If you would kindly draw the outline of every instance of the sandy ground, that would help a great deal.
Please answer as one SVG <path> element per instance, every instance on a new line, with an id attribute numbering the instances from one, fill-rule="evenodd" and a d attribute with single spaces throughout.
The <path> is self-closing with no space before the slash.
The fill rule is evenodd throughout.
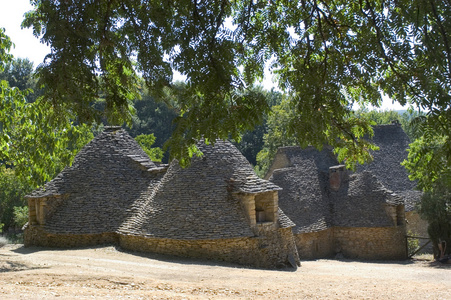
<path id="1" fill-rule="evenodd" d="M 254 269 L 223 263 L 214 263 L 198 260 L 192 260 L 163 256 L 121 252 L 112 247 L 68 250 L 56 250 L 40 248 L 25 248 L 21 245 L 8 245 L 0 249 L 0 299 L 194 299 L 451 299 L 451 266 L 429 261 L 421 260 L 394 262 L 361 262 L 342 260 L 326 260 L 304 261 L 298 270 L 280 270 L 274 271 Z"/>

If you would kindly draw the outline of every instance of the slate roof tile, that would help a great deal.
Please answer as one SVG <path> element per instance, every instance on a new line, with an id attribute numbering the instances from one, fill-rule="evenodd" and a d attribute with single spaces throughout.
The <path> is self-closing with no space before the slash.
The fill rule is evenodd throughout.
<path id="1" fill-rule="evenodd" d="M 159 167 L 154 164 L 133 138 L 128 135 L 124 130 L 116 127 L 110 127 L 96 137 L 81 150 L 75 158 L 72 166 L 66 168 L 54 179 L 41 188 L 26 197 L 31 198 L 39 198 L 59 195 L 66 196 L 65 200 L 59 202 L 58 207 L 47 219 L 45 227 L 48 232 L 55 233 L 93 233 L 115 232 L 127 218 L 136 213 L 136 209 L 141 206 L 136 202 L 143 202 L 149 197 L 161 176 L 146 170 Z M 48 201 L 55 201 L 53 198 Z"/>
<path id="2" fill-rule="evenodd" d="M 378 125 L 373 127 L 374 134 L 372 141 L 381 149 L 372 152 L 373 157 L 373 161 L 367 164 L 357 166 L 357 172 L 366 171 L 371 171 L 386 188 L 404 196 L 404 202 L 413 204 L 405 207 L 409 209 L 416 203 L 420 201 L 421 193 L 415 191 L 416 186 L 416 182 L 412 181 L 408 178 L 408 171 L 400 164 L 406 159 L 408 154 L 407 150 L 410 144 L 410 140 L 399 124 L 390 124 L 388 125 Z"/>
<path id="3" fill-rule="evenodd" d="M 237 197 L 233 197 L 233 193 L 239 192 L 250 193 L 261 193 L 281 189 L 272 183 L 258 178 L 255 174 L 252 167 L 238 150 L 230 142 L 218 140 L 213 146 L 200 143 L 198 146 L 203 153 L 202 157 L 193 158 L 190 166 L 184 169 L 180 167 L 177 161 L 172 161 L 166 174 L 150 198 L 137 215 L 130 220 L 121 228 L 121 232 L 131 234 L 164 238 L 183 239 L 211 239 L 249 237 L 254 235 L 251 229 L 241 203 Z M 290 222 L 282 213 L 282 220 L 283 226 L 291 226 Z"/>
<path id="4" fill-rule="evenodd" d="M 246 193 L 251 194 L 277 191 L 281 189 L 271 182 L 258 178 L 247 160 L 230 142 L 217 140 L 214 147 L 200 143 L 199 148 L 204 152 L 204 157 L 194 158 L 190 167 L 183 170 L 175 160 L 168 166 L 154 164 L 132 137 L 118 127 L 108 127 L 78 153 L 72 165 L 63 170 L 59 175 L 42 188 L 31 193 L 28 197 L 33 198 L 49 197 L 48 202 L 53 212 L 46 217 L 45 230 L 50 233 L 63 233 L 90 234 L 114 232 L 125 234 L 178 239 L 211 239 L 245 237 L 254 235 L 237 193 Z M 280 210 L 279 225 L 285 228 L 295 226 Z"/>
<path id="5" fill-rule="evenodd" d="M 288 159 L 290 167 L 274 170 L 270 180 L 283 189 L 279 193 L 279 206 L 285 213 L 296 225 L 293 229 L 294 233 L 321 231 L 328 228 L 332 225 L 331 205 L 329 199 L 327 191 L 327 182 L 328 166 L 338 164 L 334 156 L 330 156 L 329 149 L 324 149 L 320 152 L 312 147 L 306 149 L 302 149 L 298 147 L 288 147 L 279 149 Z"/>
<path id="6" fill-rule="evenodd" d="M 373 141 L 380 147 L 380 151 L 374 152 L 374 161 L 369 165 L 359 166 L 355 174 L 349 174 L 338 192 L 332 191 L 329 187 L 329 168 L 339 164 L 334 155 L 331 147 L 324 147 L 321 152 L 312 147 L 304 149 L 294 146 L 279 148 L 269 173 L 271 181 L 282 188 L 279 194 L 279 206 L 296 225 L 293 230 L 295 233 L 312 232 L 323 230 L 333 226 L 370 227 L 390 226 L 394 223 L 387 214 L 384 207 L 388 205 L 398 206 L 406 204 L 407 210 L 412 208 L 422 194 L 414 190 L 416 183 L 409 181 L 407 172 L 400 164 L 407 156 L 406 150 L 409 143 L 407 136 L 399 125 L 383 125 L 374 127 L 374 136 Z"/>

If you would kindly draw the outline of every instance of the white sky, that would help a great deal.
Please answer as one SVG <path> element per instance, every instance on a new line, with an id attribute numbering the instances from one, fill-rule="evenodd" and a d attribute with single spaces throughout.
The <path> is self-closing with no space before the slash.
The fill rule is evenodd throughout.
<path id="1" fill-rule="evenodd" d="M 46 45 L 42 44 L 37 38 L 33 36 L 32 29 L 21 29 L 21 24 L 25 13 L 33 8 L 32 7 L 29 0 L 0 0 L 0 27 L 6 29 L 6 33 L 15 45 L 11 52 L 16 58 L 27 58 L 34 62 L 35 67 L 43 62 L 45 55 L 50 52 L 50 48 Z M 389 98 L 384 98 L 383 104 L 380 109 L 388 110 L 389 109 L 397 110 L 406 109 L 397 103 L 393 104 Z M 262 84 L 268 90 L 274 87 L 269 70 L 265 74 L 265 78 Z M 175 80 L 181 80 L 181 77 L 175 76 Z"/>
<path id="2" fill-rule="evenodd" d="M 7 34 L 15 45 L 11 52 L 16 58 L 27 58 L 34 62 L 35 67 L 41 63 L 46 55 L 50 52 L 50 47 L 40 43 L 38 39 L 33 36 L 32 29 L 21 29 L 21 25 L 25 12 L 30 11 L 32 7 L 29 0 L 0 0 L 0 27 L 5 28 Z"/>

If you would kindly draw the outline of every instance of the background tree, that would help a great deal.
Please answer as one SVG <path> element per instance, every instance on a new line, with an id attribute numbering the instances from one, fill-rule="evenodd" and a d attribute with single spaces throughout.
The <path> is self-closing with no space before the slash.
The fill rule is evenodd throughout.
<path id="1" fill-rule="evenodd" d="M 290 135 L 290 121 L 295 113 L 293 108 L 291 108 L 288 100 L 284 99 L 280 104 L 273 106 L 267 120 L 267 131 L 264 135 L 263 139 L 264 143 L 262 150 L 258 153 L 256 158 L 257 162 L 257 165 L 255 169 L 258 175 L 262 177 L 266 174 L 279 147 L 297 145 L 298 143 L 296 139 Z"/>
<path id="2" fill-rule="evenodd" d="M 152 148 L 153 143 L 154 144 L 156 137 L 152 134 L 141 134 L 137 136 L 136 135 L 135 139 L 142 148 L 151 159 L 153 161 L 157 162 L 161 162 L 161 161 L 163 157 L 163 151 L 159 148 L 158 147 Z"/>
<path id="3" fill-rule="evenodd" d="M 13 168 L 16 175 L 26 179 L 32 187 L 42 184 L 57 174 L 62 168 L 70 163 L 75 153 L 88 141 L 92 138 L 90 127 L 86 125 L 76 125 L 68 112 L 61 114 L 48 102 L 41 98 L 34 101 L 28 101 L 27 97 L 31 93 L 32 65 L 28 60 L 15 59 L 8 53 L 12 43 L 5 33 L 3 29 L 0 29 L 0 76 L 5 79 L 0 81 L 0 165 Z M 10 87 L 9 81 L 17 86 Z M 20 91 L 19 86 L 27 89 Z"/>
<path id="4" fill-rule="evenodd" d="M 152 96 L 144 94 L 140 100 L 136 100 L 134 103 L 136 110 L 136 115 L 133 116 L 132 125 L 128 130 L 133 137 L 142 134 L 152 133 L 156 137 L 155 146 L 159 147 L 163 147 L 164 143 L 170 138 L 173 128 L 174 128 L 172 123 L 177 114 L 174 110 L 170 109 L 165 103 L 156 101 Z"/>
<path id="5" fill-rule="evenodd" d="M 175 127 L 173 123 L 178 114 L 178 110 L 175 99 L 173 99 L 171 95 L 164 95 L 159 97 L 155 95 L 151 95 L 146 88 L 141 89 L 141 97 L 134 100 L 133 104 L 136 109 L 136 113 L 133 117 L 131 126 L 127 126 L 127 130 L 131 136 L 135 137 L 142 134 L 153 134 L 155 138 L 154 147 L 163 148 L 165 144 L 170 138 Z M 179 89 L 185 89 L 186 85 L 182 82 L 178 82 L 173 85 Z M 169 159 L 169 155 L 168 151 L 164 151 L 162 160 L 167 163 Z"/>
<path id="6" fill-rule="evenodd" d="M 10 88 L 5 80 L 0 85 L 0 100 L 2 106 L 0 110 L 0 129 L 1 133 L 0 140 L 0 163 L 14 169 L 17 174 L 28 179 L 32 185 L 41 185 L 55 176 L 64 166 L 69 165 L 76 152 L 93 137 L 89 125 L 75 125 L 67 115 L 63 116 L 54 111 L 45 101 L 38 100 L 32 103 L 27 103 L 25 94 L 16 88 Z"/>
<path id="7" fill-rule="evenodd" d="M 254 130 L 244 132 L 239 143 L 232 141 L 239 150 L 254 167 L 257 163 L 257 154 L 263 149 L 264 145 L 264 136 L 266 132 L 266 119 L 264 124 L 255 126 Z"/>
<path id="8" fill-rule="evenodd" d="M 408 136 L 411 141 L 413 141 L 422 135 L 421 131 L 419 130 L 417 122 L 415 120 L 426 115 L 426 114 L 422 112 L 414 111 L 411 109 L 405 111 L 383 110 L 369 110 L 365 108 L 356 111 L 356 115 L 362 118 L 365 118 L 371 121 L 375 125 L 391 124 L 392 121 L 398 121 L 401 125 L 404 131 Z"/>
<path id="9" fill-rule="evenodd" d="M 0 166 L 0 224 L 3 224 L 3 230 L 6 231 L 11 228 L 14 228 L 15 223 L 14 218 L 14 207 L 22 207 L 26 205 L 24 196 L 28 194 L 34 188 L 24 180 L 16 175 L 13 169 L 8 169 L 4 166 Z"/>
<path id="10" fill-rule="evenodd" d="M 18 206 L 14 207 L 14 221 L 16 226 L 20 228 L 22 228 L 28 221 L 28 206 Z"/>
<path id="11" fill-rule="evenodd" d="M 257 162 L 257 156 L 259 152 L 263 149 L 264 145 L 264 137 L 267 132 L 268 128 L 268 115 L 272 115 L 272 108 L 270 113 L 265 115 L 263 121 L 262 125 L 258 125 L 252 130 L 246 131 L 242 136 L 240 142 L 233 141 L 235 145 L 252 165 L 256 166 Z M 261 92 L 264 96 L 268 104 L 271 108 L 276 105 L 280 105 L 284 96 L 282 93 L 273 89 L 269 91 L 265 91 L 261 86 L 257 86 L 254 90 Z"/>
<path id="12" fill-rule="evenodd" d="M 33 63 L 27 59 L 18 58 L 13 60 L 5 65 L 3 70 L 0 74 L 0 80 L 4 80 L 8 81 L 10 87 L 16 87 L 20 90 L 25 90 L 32 87 L 32 74 L 34 70 Z"/>
<path id="13" fill-rule="evenodd" d="M 23 59 L 21 58 L 14 59 L 5 65 L 5 69 L 0 73 L 0 80 L 4 80 L 7 81 L 10 87 L 15 87 L 22 91 L 27 91 L 26 96 L 27 102 L 33 102 L 43 94 L 43 90 L 37 86 L 37 80 L 34 75 L 34 70 L 33 63 L 27 58 Z"/>
<path id="14" fill-rule="evenodd" d="M 436 257 L 439 257 L 438 246 L 441 241 L 445 241 L 447 245 L 446 254 L 451 254 L 451 250 L 449 246 L 451 242 L 451 166 L 450 159 L 451 151 L 448 132 L 449 128 L 446 124 L 442 123 L 445 119 L 432 115 L 417 117 L 414 121 L 415 125 L 421 133 L 420 137 L 410 144 L 408 158 L 403 164 L 409 172 L 411 180 L 416 180 L 418 184 L 418 188 L 424 192 L 418 208 L 421 216 L 428 221 L 429 225 L 428 231 L 429 235 L 433 242 Z"/>
<path id="15" fill-rule="evenodd" d="M 442 258 L 441 256 L 450 255 L 451 251 L 450 247 L 451 243 L 451 189 L 448 182 L 439 179 L 435 181 L 432 189 L 425 192 L 418 207 L 418 211 L 423 218 L 428 221 L 428 233 L 433 245 L 434 251 L 435 258 Z M 438 248 L 441 244 L 442 249 Z"/>
<path id="16" fill-rule="evenodd" d="M 360 109 L 356 111 L 356 114 L 360 116 L 368 119 L 372 121 L 374 125 L 378 125 L 389 124 L 393 121 L 395 120 L 400 121 L 401 117 L 401 114 L 396 111 L 392 110 L 369 110 L 365 108 L 364 109 Z"/>

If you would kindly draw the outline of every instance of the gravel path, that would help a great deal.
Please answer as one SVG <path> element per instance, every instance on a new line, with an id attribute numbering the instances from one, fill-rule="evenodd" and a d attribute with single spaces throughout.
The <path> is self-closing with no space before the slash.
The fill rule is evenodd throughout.
<path id="1" fill-rule="evenodd" d="M 0 249 L 0 299 L 194 299 L 440 299 L 451 299 L 451 265 L 443 265 L 439 263 L 419 260 L 395 262 L 366 262 L 327 260 L 303 261 L 301 266 L 297 271 L 287 270 L 272 271 L 246 268 L 235 265 L 154 255 L 121 252 L 112 247 L 69 250 L 55 250 L 40 248 L 25 248 L 20 245 L 8 245 Z"/>

